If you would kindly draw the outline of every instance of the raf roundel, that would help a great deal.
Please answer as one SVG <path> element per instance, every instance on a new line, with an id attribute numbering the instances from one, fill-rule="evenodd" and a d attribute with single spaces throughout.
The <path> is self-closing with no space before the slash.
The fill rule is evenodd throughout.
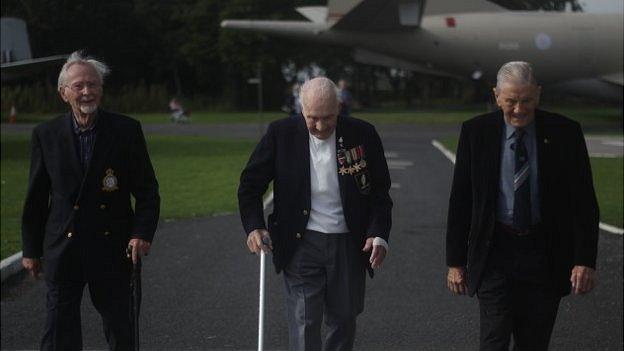
<path id="1" fill-rule="evenodd" d="M 535 43 L 536 47 L 540 50 L 547 50 L 551 48 L 552 44 L 552 39 L 548 34 L 544 33 L 538 33 L 535 37 Z"/>

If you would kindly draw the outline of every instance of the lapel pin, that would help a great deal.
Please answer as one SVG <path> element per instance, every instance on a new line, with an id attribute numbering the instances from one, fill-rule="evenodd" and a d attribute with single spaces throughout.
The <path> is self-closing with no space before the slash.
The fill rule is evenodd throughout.
<path id="1" fill-rule="evenodd" d="M 102 186 L 103 184 L 102 190 L 108 192 L 112 192 L 118 190 L 118 180 L 114 173 L 113 169 L 109 168 L 106 171 L 106 175 L 103 179 L 102 182 Z"/>

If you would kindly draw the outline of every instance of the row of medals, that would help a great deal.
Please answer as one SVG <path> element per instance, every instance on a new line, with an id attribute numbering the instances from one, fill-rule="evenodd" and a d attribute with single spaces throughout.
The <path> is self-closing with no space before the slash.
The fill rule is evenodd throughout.
<path id="1" fill-rule="evenodd" d="M 348 174 L 351 175 L 356 174 L 362 170 L 366 167 L 366 163 L 364 149 L 361 145 L 353 148 L 349 150 L 347 150 L 342 147 L 338 150 L 337 155 L 339 165 L 340 163 L 339 174 L 344 175 Z"/>

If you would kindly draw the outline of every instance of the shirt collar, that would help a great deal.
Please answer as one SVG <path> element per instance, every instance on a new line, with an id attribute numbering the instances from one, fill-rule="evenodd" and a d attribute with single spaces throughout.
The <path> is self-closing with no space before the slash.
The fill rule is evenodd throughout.
<path id="1" fill-rule="evenodd" d="M 72 119 L 71 117 L 72 122 L 73 130 L 76 135 L 80 135 L 82 133 L 89 132 L 94 130 L 98 119 L 98 113 L 96 112 L 94 116 L 94 119 L 91 125 L 86 129 L 82 130 L 79 125 L 73 113 L 72 114 Z"/>
<path id="2" fill-rule="evenodd" d="M 309 134 L 311 142 L 315 144 L 316 145 L 318 145 L 326 143 L 335 144 L 336 131 L 334 128 L 334 130 L 330 136 L 326 139 L 320 139 L 316 137 L 310 133 Z"/>
<path id="3" fill-rule="evenodd" d="M 515 134 L 516 128 L 509 124 L 505 121 L 506 140 L 511 139 Z M 535 132 L 535 118 L 529 125 L 523 128 L 524 130 L 527 135 L 534 136 Z"/>

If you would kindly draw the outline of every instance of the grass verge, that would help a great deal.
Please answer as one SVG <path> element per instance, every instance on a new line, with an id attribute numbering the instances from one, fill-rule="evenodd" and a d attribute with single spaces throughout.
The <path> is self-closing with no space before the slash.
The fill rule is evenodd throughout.
<path id="1" fill-rule="evenodd" d="M 254 145 L 253 141 L 235 141 L 215 140 L 204 137 L 172 136 L 148 136 L 148 145 L 153 164 L 159 181 L 162 201 L 161 208 L 161 219 L 184 218 L 208 215 L 221 212 L 235 211 L 237 207 L 236 191 L 241 170 L 244 166 Z M 21 213 L 27 185 L 30 152 L 29 135 L 1 135 L 1 191 L 0 236 L 1 240 L 0 253 L 3 259 L 21 249 L 20 228 Z"/>
<path id="2" fill-rule="evenodd" d="M 599 205 L 601 222 L 616 226 L 620 228 L 624 228 L 624 206 L 623 202 L 624 186 L 624 162 L 622 157 L 616 158 L 596 158 L 592 157 L 590 160 L 592 169 L 595 190 Z M 450 150 L 455 153 L 457 148 L 458 137 L 446 137 L 439 140 L 442 143 Z"/>

